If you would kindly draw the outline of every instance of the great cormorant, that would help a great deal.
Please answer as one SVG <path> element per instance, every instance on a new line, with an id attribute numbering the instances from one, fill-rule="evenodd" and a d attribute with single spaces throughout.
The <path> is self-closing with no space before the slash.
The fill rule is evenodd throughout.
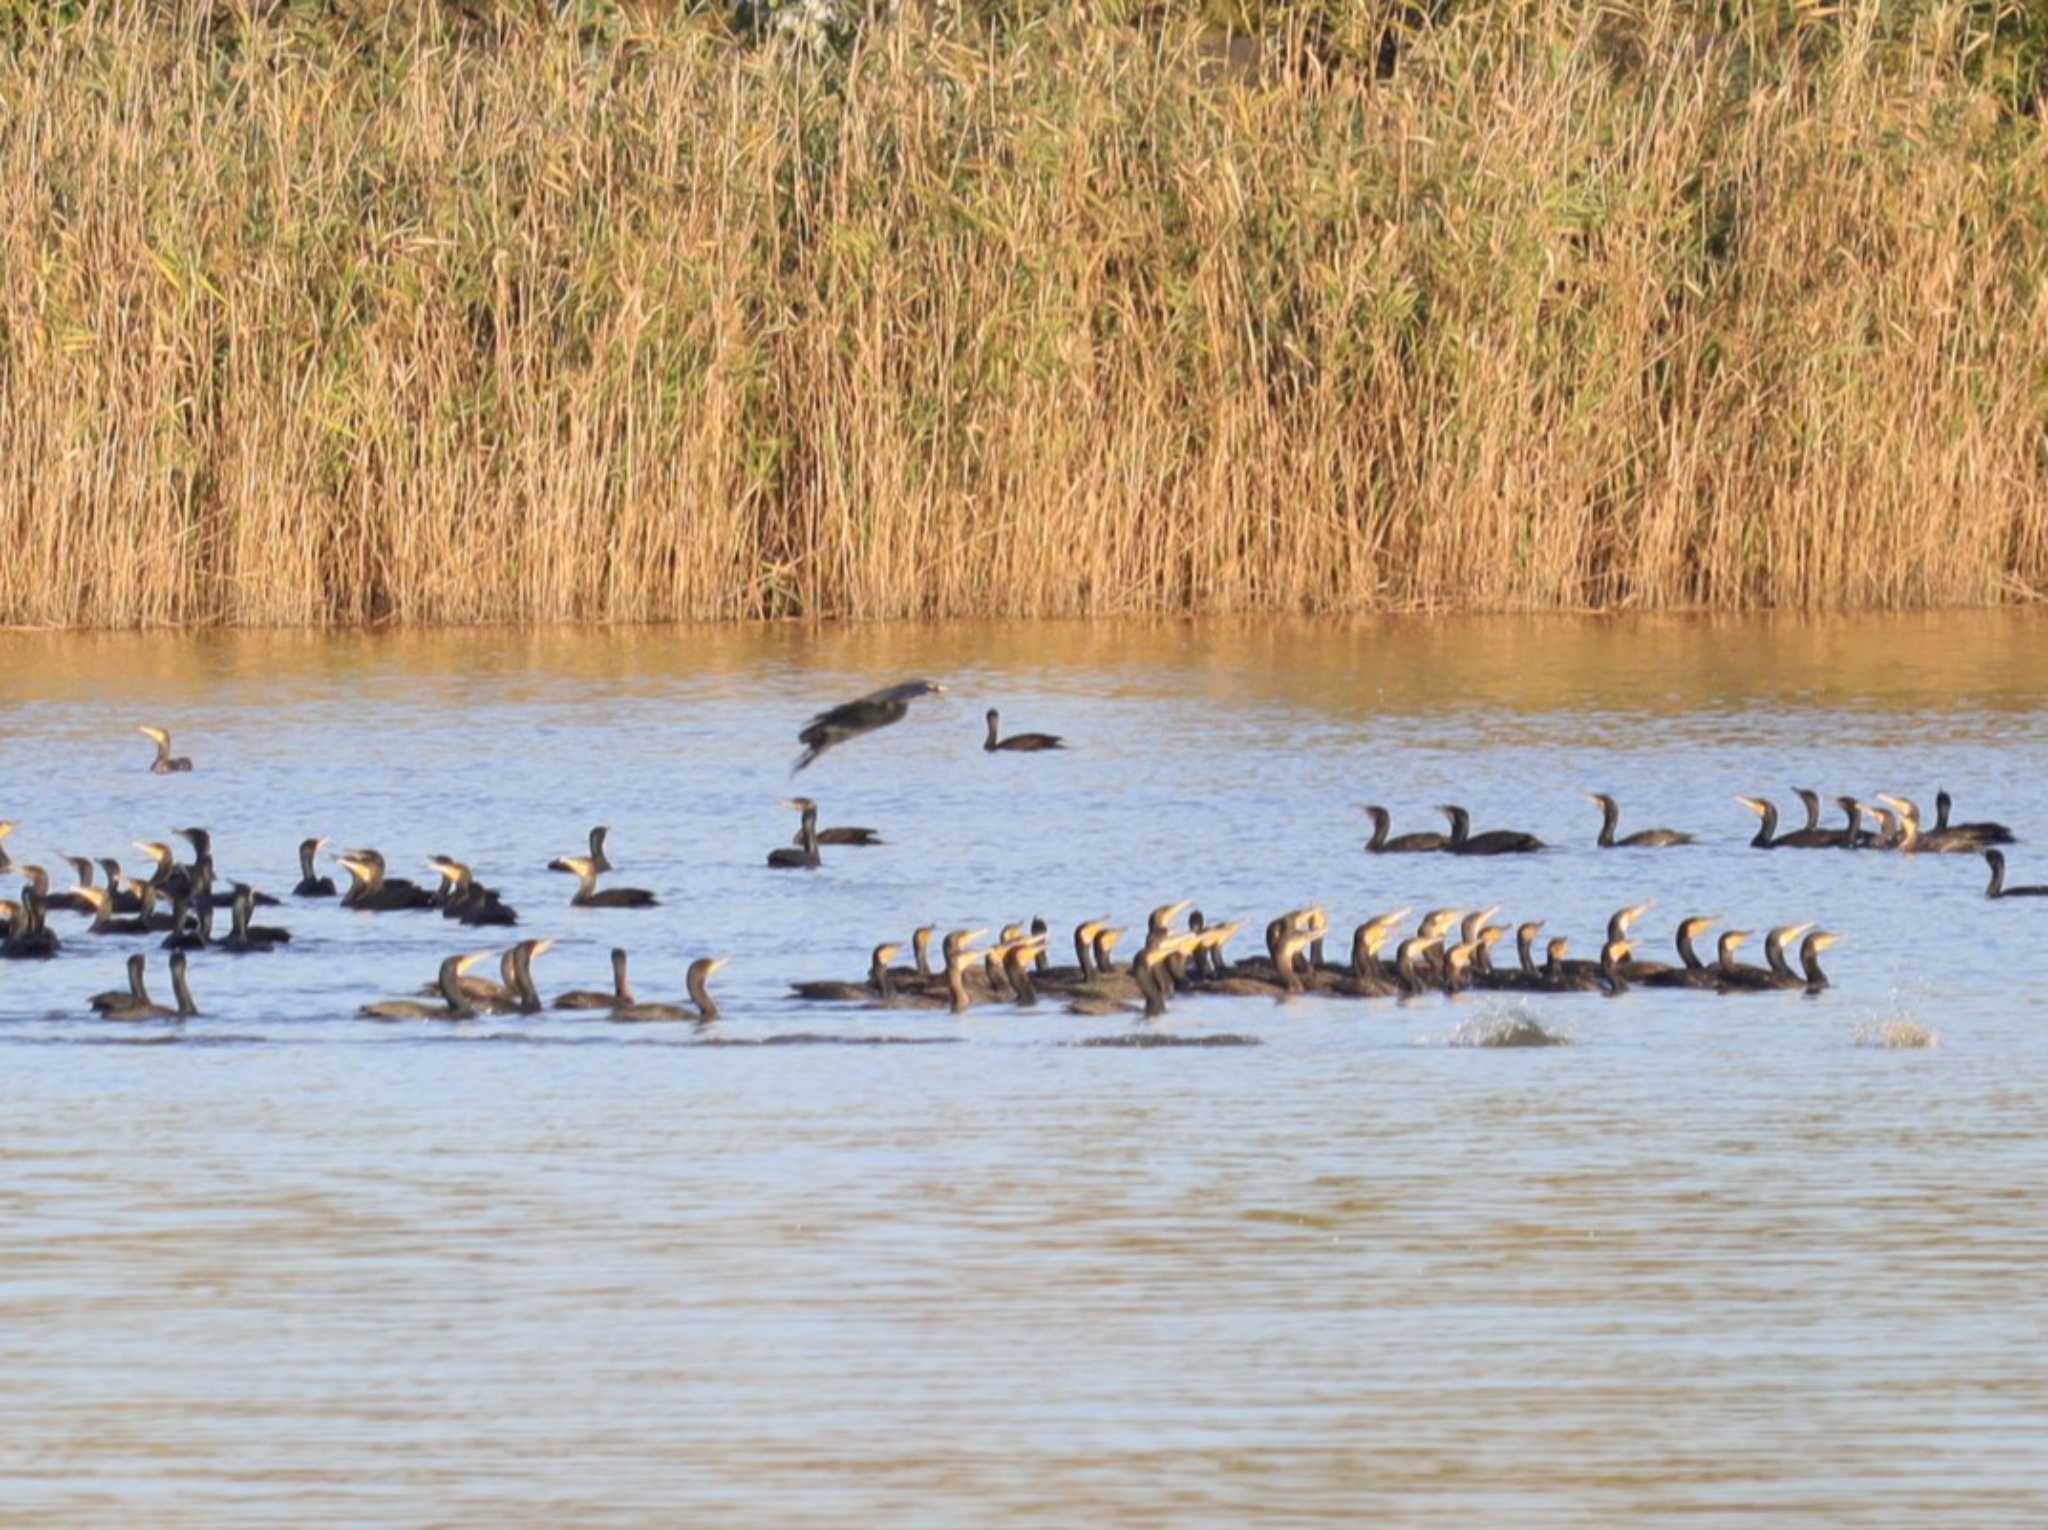
<path id="1" fill-rule="evenodd" d="M 1991 898 L 2048 896 L 2048 885 L 2033 884 L 2008 887 L 2004 885 L 2005 859 L 2001 851 L 1994 848 L 1983 852 L 1991 874 L 1986 896 Z"/>
<path id="2" fill-rule="evenodd" d="M 148 725 L 138 725 L 138 731 L 156 743 L 156 755 L 151 767 L 152 773 L 161 774 L 188 772 L 192 770 L 192 761 L 187 757 L 173 757 L 171 753 L 171 738 L 166 730 Z"/>
<path id="3" fill-rule="evenodd" d="M 1450 838 L 1444 848 L 1449 853 L 1459 855 L 1490 855 L 1539 851 L 1546 847 L 1534 834 L 1510 830 L 1494 830 L 1476 835 L 1470 834 L 1470 814 L 1465 808 L 1455 805 L 1441 805 L 1438 810 L 1446 815 L 1451 824 Z"/>
<path id="4" fill-rule="evenodd" d="M 1690 833 L 1664 828 L 1638 830 L 1620 838 L 1615 837 L 1620 811 L 1615 798 L 1605 793 L 1587 793 L 1588 797 L 1601 808 L 1602 824 L 1596 843 L 1599 848 L 1664 847 L 1691 844 L 1696 837 Z"/>
<path id="5" fill-rule="evenodd" d="M 797 736 L 805 747 L 791 773 L 805 769 L 827 750 L 855 737 L 902 720 L 911 701 L 926 695 L 944 694 L 944 686 L 922 678 L 891 686 L 817 713 Z"/>
<path id="6" fill-rule="evenodd" d="M 1014 734 L 1006 738 L 999 737 L 999 711 L 991 707 L 986 713 L 987 734 L 983 747 L 985 752 L 1032 752 L 1063 749 L 1067 747 L 1060 736 L 1034 732 Z"/>
<path id="7" fill-rule="evenodd" d="M 598 890 L 595 885 L 597 873 L 590 859 L 580 856 L 565 856 L 550 864 L 550 868 L 571 873 L 579 878 L 579 889 L 571 898 L 571 907 L 640 908 L 656 906 L 658 901 L 652 892 L 644 889 L 625 887 Z"/>

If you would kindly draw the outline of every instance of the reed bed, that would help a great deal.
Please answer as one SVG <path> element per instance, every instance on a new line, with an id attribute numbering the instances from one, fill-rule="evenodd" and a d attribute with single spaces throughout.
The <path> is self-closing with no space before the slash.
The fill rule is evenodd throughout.
<path id="1" fill-rule="evenodd" d="M 156 6 L 127 0 L 57 25 L 8 7 L 0 77 L 0 622 L 34 626 L 924 617 L 1273 610 L 1917 607 L 2033 598 L 2048 582 L 2048 137 L 1983 75 L 1977 7 L 1846 5 L 1768 49 L 1719 7 L 1545 0 L 1465 9 L 1410 35 L 1394 73 L 1223 62 L 1197 24 L 1138 32 L 1065 5 L 989 30 L 913 4 L 839 52 L 749 42 L 706 16 L 657 8 L 479 26 L 439 7 Z"/>

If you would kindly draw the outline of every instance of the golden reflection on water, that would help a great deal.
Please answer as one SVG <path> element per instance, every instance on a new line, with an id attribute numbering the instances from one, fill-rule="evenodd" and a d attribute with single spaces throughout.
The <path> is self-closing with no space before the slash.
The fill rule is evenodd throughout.
<path id="1" fill-rule="evenodd" d="M 193 634 L 0 634 L 0 697 L 15 702 L 64 700 L 86 689 L 147 705 L 179 706 L 226 682 L 275 686 L 282 695 L 317 686 L 364 687 L 536 670 L 561 681 L 633 692 L 637 682 L 688 676 L 710 683 L 775 667 L 880 684 L 900 675 L 984 670 L 1036 676 L 1042 684 L 1138 691 L 1190 688 L 1221 703 L 1250 700 L 1346 715 L 1476 708 L 1527 713 L 1588 708 L 1656 716 L 1723 707 L 1860 703 L 1897 710 L 2030 708 L 2048 694 L 2048 613 L 1996 610 L 1851 617 L 1755 616 L 1231 618 L 814 626 L 791 624 L 638 627 L 433 629 L 372 632 L 225 631 Z"/>

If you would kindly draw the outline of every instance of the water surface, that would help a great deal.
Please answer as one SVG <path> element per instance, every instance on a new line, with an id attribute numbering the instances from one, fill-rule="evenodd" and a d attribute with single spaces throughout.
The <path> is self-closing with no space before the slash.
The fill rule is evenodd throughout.
<path id="1" fill-rule="evenodd" d="M 603 985 L 607 947 L 627 944 L 643 994 L 674 999 L 691 956 L 727 952 L 720 1026 L 625 1028 L 567 1017 L 389 1028 L 353 1019 L 358 1003 L 411 989 L 463 941 L 440 919 L 290 903 L 288 955 L 193 960 L 203 1019 L 177 1031 L 78 1018 L 130 948 L 74 938 L 54 963 L 0 963 L 0 1471 L 22 1522 L 733 1523 L 2038 1524 L 2048 1504 L 2036 1463 L 2047 1423 L 2039 958 L 2047 902 L 1986 903 L 1978 859 L 1752 851 L 1736 793 L 1954 791 L 1964 814 L 2013 822 L 2015 879 L 2046 882 L 2048 667 L 2038 618 L 2001 614 L 1851 621 L 1195 623 L 370 635 L 0 636 L 0 806 L 17 860 L 113 853 L 195 821 L 214 828 L 222 871 L 283 892 L 304 834 L 382 846 L 401 873 L 440 850 L 471 860 L 557 948 L 538 964 L 544 990 Z M 1258 1047 L 1081 1047 L 1125 1023 L 987 1007 L 965 1017 L 819 1011 L 784 998 L 788 978 L 857 974 L 871 944 L 917 925 L 1124 919 L 1177 896 L 1249 922 L 1318 898 L 1342 927 L 1384 908 L 1498 903 L 1591 951 L 1615 906 L 1656 898 L 1642 931 L 1660 949 L 1689 912 L 1756 928 L 1809 917 L 1842 934 L 1827 995 L 1179 1003 L 1161 1033 L 1248 1036 Z M 918 673 L 952 690 L 799 777 L 832 821 L 880 827 L 888 849 L 829 851 L 818 874 L 772 874 L 798 728 L 816 706 Z M 1449 799 L 1560 847 L 1518 862 L 1363 856 L 1366 800 L 1416 829 Z M 568 910 L 569 880 L 543 868 L 603 820 L 621 879 L 660 894 L 655 912 Z M 1589 789 L 1616 793 L 1628 828 L 1672 823 L 1703 837 L 1684 851 L 1596 852 Z M 1517 1052 L 1453 1044 L 1507 1013 L 1531 1013 L 1573 1045 Z M 980 712 L 1073 740 L 1059 756 L 985 756 Z M 142 720 L 169 724 L 194 774 L 151 777 Z M 1859 1046 L 1893 1020 L 1936 1033 L 1932 1049 Z M 794 1034 L 954 1045 L 744 1045 Z"/>

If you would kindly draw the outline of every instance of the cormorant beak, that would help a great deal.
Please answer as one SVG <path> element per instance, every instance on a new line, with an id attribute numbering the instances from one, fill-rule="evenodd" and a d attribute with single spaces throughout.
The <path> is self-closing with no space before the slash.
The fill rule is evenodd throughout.
<path id="1" fill-rule="evenodd" d="M 894 944 L 883 944 L 875 954 L 881 963 L 886 964 L 894 960 L 901 952 L 901 947 Z"/>
<path id="2" fill-rule="evenodd" d="M 1813 934 L 1808 942 L 1817 950 L 1824 950 L 1834 945 L 1841 938 L 1837 933 L 1823 931 Z"/>
<path id="3" fill-rule="evenodd" d="M 554 946 L 556 942 L 553 937 L 537 939 L 532 943 L 529 955 L 530 958 L 536 958 L 544 954 Z"/>
<path id="4" fill-rule="evenodd" d="M 708 959 L 707 964 L 704 970 L 707 977 L 721 968 L 729 962 L 731 958 L 729 955 L 721 955 Z"/>
<path id="5" fill-rule="evenodd" d="M 463 955 L 458 959 L 457 973 L 465 973 L 473 966 L 487 957 L 492 953 L 488 950 L 480 950 Z"/>
<path id="6" fill-rule="evenodd" d="M 1760 817 L 1764 815 L 1768 806 L 1763 800 L 1745 796 L 1738 796 L 1734 799 L 1743 804 Z"/>

